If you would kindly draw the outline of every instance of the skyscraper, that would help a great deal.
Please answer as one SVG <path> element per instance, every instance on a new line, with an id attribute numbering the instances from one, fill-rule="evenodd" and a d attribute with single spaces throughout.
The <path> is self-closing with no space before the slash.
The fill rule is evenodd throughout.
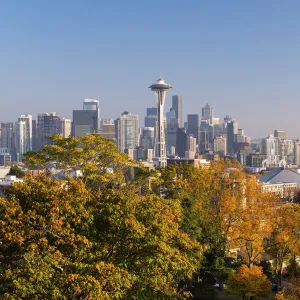
<path id="1" fill-rule="evenodd" d="M 166 134 L 166 146 L 167 154 L 173 155 L 172 154 L 172 148 L 174 148 L 175 150 L 176 144 L 176 133 L 178 126 L 178 120 L 174 108 L 171 108 L 169 112 L 166 113 L 166 123 L 167 127 Z"/>
<path id="2" fill-rule="evenodd" d="M 38 129 L 38 125 L 36 120 L 32 120 L 32 147 L 33 151 L 38 151 L 37 144 Z"/>
<path id="3" fill-rule="evenodd" d="M 46 145 L 50 145 L 54 143 L 52 141 L 47 138 L 53 135 L 60 134 L 61 134 L 61 118 L 54 112 L 51 113 L 48 113 L 44 114 L 43 131 L 43 146 Z"/>
<path id="4" fill-rule="evenodd" d="M 117 139 L 118 151 L 121 152 L 125 152 L 125 150 L 132 149 L 136 148 L 139 144 L 139 124 L 138 115 L 132 115 L 128 112 L 126 111 L 122 113 L 122 115 L 116 120 L 117 126 Z"/>
<path id="5" fill-rule="evenodd" d="M 37 150 L 41 150 L 43 146 L 48 145 L 53 143 L 52 141 L 48 139 L 48 137 L 57 134 L 61 134 L 61 118 L 54 112 L 50 112 L 52 113 L 40 113 L 38 114 L 37 127 L 37 133 L 36 144 Z"/>
<path id="6" fill-rule="evenodd" d="M 96 131 L 100 130 L 100 107 L 99 100 L 93 99 L 84 99 L 83 106 L 83 110 L 92 111 L 96 111 L 96 118 L 97 126 Z"/>
<path id="7" fill-rule="evenodd" d="M 185 156 L 185 152 L 187 151 L 188 147 L 187 136 L 186 129 L 184 128 L 177 128 L 176 137 L 176 152 L 179 157 L 184 158 Z"/>
<path id="8" fill-rule="evenodd" d="M 227 124 L 227 152 L 230 154 L 234 154 L 235 151 L 234 150 L 235 137 L 238 133 L 238 123 L 234 121 L 229 121 Z"/>
<path id="9" fill-rule="evenodd" d="M 175 96 L 172 96 L 172 107 L 175 111 L 178 125 L 178 127 L 182 127 L 182 96 L 177 95 L 173 95 Z"/>
<path id="10" fill-rule="evenodd" d="M 44 132 L 44 113 L 39 113 L 38 115 L 37 126 L 37 130 L 36 145 L 37 151 L 41 150 L 43 146 L 43 142 L 44 138 L 43 136 Z"/>
<path id="11" fill-rule="evenodd" d="M 165 136 L 164 115 L 164 111 L 163 113 L 164 108 L 166 93 L 172 86 L 166 83 L 165 83 L 163 79 L 158 79 L 156 83 L 152 84 L 149 88 L 155 92 L 157 103 L 157 112 L 158 110 L 157 119 L 157 124 L 155 134 L 155 157 L 154 162 L 156 166 L 163 167 L 167 167 L 166 151 Z"/>
<path id="12" fill-rule="evenodd" d="M 12 149 L 13 143 L 13 132 L 14 126 L 13 128 L 13 123 L 1 123 L 1 146 L 2 148 L 6 148 L 10 150 Z"/>
<path id="13" fill-rule="evenodd" d="M 196 146 L 197 146 L 196 142 L 196 138 L 192 135 L 188 135 L 187 138 L 187 150 L 190 151 L 194 152 L 195 155 L 196 152 Z"/>
<path id="14" fill-rule="evenodd" d="M 280 130 L 276 129 L 278 130 L 274 130 L 274 137 L 278 138 L 279 139 L 286 139 L 286 131 L 284 130 Z"/>
<path id="15" fill-rule="evenodd" d="M 15 144 L 14 159 L 18 161 L 22 161 L 25 153 L 32 150 L 32 116 L 30 115 L 21 115 L 16 123 L 15 128 Z"/>
<path id="16" fill-rule="evenodd" d="M 213 149 L 214 152 L 219 154 L 221 158 L 222 157 L 225 156 L 227 152 L 227 140 L 226 135 L 219 135 L 221 136 L 217 136 L 214 138 Z"/>
<path id="17" fill-rule="evenodd" d="M 71 134 L 71 120 L 69 119 L 62 118 L 61 121 L 61 134 L 63 138 L 68 138 Z"/>
<path id="18" fill-rule="evenodd" d="M 199 115 L 197 114 L 188 114 L 187 117 L 187 133 L 188 135 L 191 134 L 196 138 L 197 144 L 199 143 L 200 135 L 200 128 Z"/>
<path id="19" fill-rule="evenodd" d="M 26 132 L 26 122 L 24 121 L 18 120 L 15 125 L 15 151 L 13 160 L 15 160 L 21 162 L 23 159 L 23 155 L 27 152 L 27 148 L 26 147 L 28 144 Z"/>
<path id="20" fill-rule="evenodd" d="M 156 127 L 157 115 L 157 108 L 155 107 L 151 107 L 153 108 L 147 108 L 147 116 L 145 118 L 145 124 L 144 122 L 145 127 L 151 127 L 155 128 Z"/>
<path id="21" fill-rule="evenodd" d="M 114 119 L 101 119 L 101 127 L 100 136 L 106 138 L 110 139 L 115 141 L 115 126 Z"/>
<path id="22" fill-rule="evenodd" d="M 26 146 L 26 152 L 32 150 L 32 115 L 26 114 L 25 115 L 21 115 L 18 119 L 19 122 L 22 121 L 26 123 L 26 140 L 25 138 L 26 143 L 25 148 Z"/>
<path id="23" fill-rule="evenodd" d="M 152 127 L 144 127 L 142 133 L 142 147 L 146 149 L 153 149 L 154 147 L 154 128 Z"/>
<path id="24" fill-rule="evenodd" d="M 272 167 L 273 166 L 278 166 L 280 161 L 279 152 L 279 147 L 278 149 L 279 143 L 279 139 L 273 136 L 274 135 L 270 135 L 266 138 L 263 138 L 261 142 L 260 148 L 261 154 L 266 155 L 267 159 L 267 165 Z"/>
<path id="25" fill-rule="evenodd" d="M 206 104 L 204 108 L 202 108 L 202 120 L 207 120 L 211 125 L 213 118 L 213 108 L 207 104 Z"/>
<path id="26" fill-rule="evenodd" d="M 76 137 L 83 136 L 93 133 L 97 132 L 98 130 L 98 112 L 95 110 L 73 110 L 73 122 L 72 135 Z"/>

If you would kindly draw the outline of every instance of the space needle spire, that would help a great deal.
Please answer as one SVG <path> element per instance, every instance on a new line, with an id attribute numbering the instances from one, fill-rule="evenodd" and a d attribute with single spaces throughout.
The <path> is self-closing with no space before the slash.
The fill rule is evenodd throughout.
<path id="1" fill-rule="evenodd" d="M 156 83 L 152 84 L 149 88 L 155 92 L 157 103 L 157 118 L 155 134 L 154 158 L 154 166 L 165 167 L 167 166 L 166 149 L 165 137 L 164 118 L 164 105 L 165 101 L 166 93 L 171 88 L 171 85 L 167 84 L 164 80 L 160 78 Z"/>

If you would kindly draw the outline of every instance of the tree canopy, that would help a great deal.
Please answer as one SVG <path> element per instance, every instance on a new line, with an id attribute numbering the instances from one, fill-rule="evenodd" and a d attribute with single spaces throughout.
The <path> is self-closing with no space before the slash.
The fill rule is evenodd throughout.
<path id="1" fill-rule="evenodd" d="M 178 282 L 192 276 L 200 262 L 201 254 L 201 246 L 180 229 L 180 222 L 182 215 L 182 209 L 179 201 L 164 199 L 154 194 L 141 194 L 135 184 L 128 183 L 123 186 L 124 176 L 120 169 L 132 163 L 124 155 L 117 153 L 111 143 L 95 136 L 79 139 L 72 138 L 64 140 L 58 138 L 55 145 L 45 147 L 41 153 L 31 153 L 26 157 L 27 161 L 46 169 L 46 164 L 55 162 L 65 170 L 73 170 L 80 167 L 84 175 L 80 178 L 67 177 L 63 180 L 57 179 L 45 173 L 36 178 L 26 176 L 23 183 L 15 183 L 7 193 L 7 198 L 0 198 L 0 293 L 6 297 L 36 299 L 54 298 L 67 299 L 89 298 L 94 299 L 173 299 L 178 296 L 176 292 Z M 106 167 L 112 167 L 116 173 L 107 173 Z M 72 147 L 80 143 L 82 147 L 78 149 Z M 91 149 L 83 143 L 92 143 Z"/>
<path id="2" fill-rule="evenodd" d="M 299 255 L 300 243 L 299 204 L 293 203 L 281 206 L 278 198 L 270 193 L 263 193 L 261 186 L 253 175 L 247 173 L 236 161 L 222 161 L 199 167 L 186 164 L 174 165 L 148 172 L 137 162 L 130 160 L 126 154 L 118 152 L 112 141 L 92 135 L 77 138 L 71 137 L 64 139 L 58 135 L 51 137 L 53 144 L 45 146 L 40 152 L 28 152 L 24 160 L 27 166 L 41 169 L 39 177 L 25 176 L 23 182 L 18 182 L 5 191 L 5 197 L 0 199 L 0 298 L 19 299 L 174 299 L 185 296 L 177 292 L 178 284 L 192 278 L 211 288 L 217 280 L 221 289 L 224 281 L 229 280 L 229 291 L 233 292 L 235 286 L 239 286 L 239 294 L 265 295 L 270 286 L 261 268 L 257 267 L 267 252 L 277 265 L 274 270 L 281 271 L 283 259 L 288 255 Z"/>

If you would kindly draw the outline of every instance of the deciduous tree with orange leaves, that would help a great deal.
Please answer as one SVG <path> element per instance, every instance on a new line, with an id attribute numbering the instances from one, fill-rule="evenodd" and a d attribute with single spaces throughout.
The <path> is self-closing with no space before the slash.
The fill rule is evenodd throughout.
<path id="1" fill-rule="evenodd" d="M 242 266 L 231 274 L 227 282 L 227 292 L 233 295 L 244 296 L 249 297 L 262 296 L 266 296 L 270 293 L 271 287 L 271 282 L 267 279 L 266 275 L 264 275 L 261 267 L 253 266 L 250 270 L 246 265 L 242 265 Z"/>

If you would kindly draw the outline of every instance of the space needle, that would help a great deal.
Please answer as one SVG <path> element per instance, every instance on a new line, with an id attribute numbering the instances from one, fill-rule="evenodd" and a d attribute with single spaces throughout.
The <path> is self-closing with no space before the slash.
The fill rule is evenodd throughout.
<path id="1" fill-rule="evenodd" d="M 165 139 L 164 116 L 164 105 L 165 101 L 166 93 L 172 86 L 168 84 L 162 79 L 158 79 L 156 83 L 152 84 L 149 88 L 155 92 L 157 103 L 157 118 L 155 134 L 154 158 L 154 165 L 158 167 L 167 167 L 166 148 Z"/>

